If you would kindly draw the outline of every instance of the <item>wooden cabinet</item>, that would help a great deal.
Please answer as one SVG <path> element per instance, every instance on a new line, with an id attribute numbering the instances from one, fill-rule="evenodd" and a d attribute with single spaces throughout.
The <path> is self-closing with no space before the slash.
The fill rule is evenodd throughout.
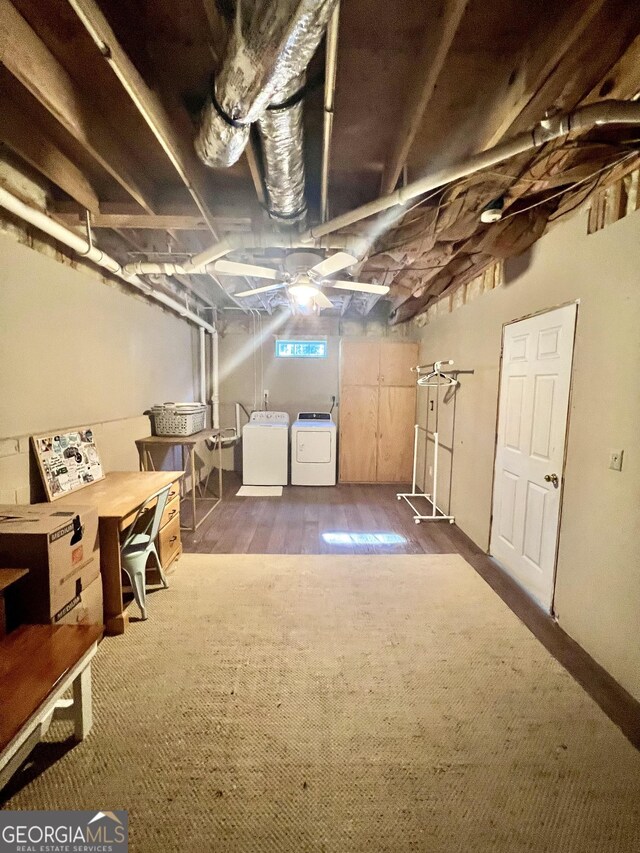
<path id="1" fill-rule="evenodd" d="M 159 556 L 164 570 L 166 570 L 181 552 L 180 520 L 179 515 L 166 524 L 159 532 L 157 539 L 157 545 Z"/>
<path id="2" fill-rule="evenodd" d="M 180 520 L 180 496 L 179 483 L 175 482 L 170 487 L 167 502 L 164 509 L 156 542 L 156 548 L 164 571 L 166 572 L 182 552 Z M 154 557 L 150 557 L 147 563 L 147 572 L 155 573 L 157 569 Z"/>
<path id="3" fill-rule="evenodd" d="M 352 386 L 343 386 L 341 393 L 339 426 L 340 430 L 340 481 L 345 482 L 374 482 L 376 478 L 376 451 L 379 390 L 377 386 Z"/>
<path id="4" fill-rule="evenodd" d="M 416 391 L 416 375 L 409 369 L 417 364 L 418 344 L 410 342 L 379 340 L 343 340 L 341 350 L 341 379 L 339 429 L 339 482 L 407 482 L 411 480 L 413 452 L 413 428 L 415 421 Z"/>

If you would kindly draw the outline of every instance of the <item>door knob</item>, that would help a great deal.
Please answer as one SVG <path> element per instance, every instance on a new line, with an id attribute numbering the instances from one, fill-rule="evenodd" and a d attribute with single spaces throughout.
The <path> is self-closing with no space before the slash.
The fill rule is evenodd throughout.
<path id="1" fill-rule="evenodd" d="M 552 474 L 548 474 L 544 476 L 544 480 L 547 482 L 551 482 L 555 488 L 558 488 L 559 483 L 559 479 L 556 473 Z"/>

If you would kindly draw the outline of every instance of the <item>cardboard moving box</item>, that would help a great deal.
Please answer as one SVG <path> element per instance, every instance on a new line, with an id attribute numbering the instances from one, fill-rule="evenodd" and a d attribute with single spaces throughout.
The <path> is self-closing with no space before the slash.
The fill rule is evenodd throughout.
<path id="1" fill-rule="evenodd" d="M 104 624 L 102 582 L 101 577 L 97 577 L 77 596 L 64 607 L 53 619 L 54 624 L 96 624 L 100 625 Z"/>
<path id="2" fill-rule="evenodd" d="M 58 508 L 53 503 L 26 506 L 0 505 L 0 566 L 30 569 L 29 573 L 16 591 L 15 604 L 19 621 L 45 624 L 50 622 L 100 576 L 100 567 L 97 510 L 92 507 L 82 506 Z"/>

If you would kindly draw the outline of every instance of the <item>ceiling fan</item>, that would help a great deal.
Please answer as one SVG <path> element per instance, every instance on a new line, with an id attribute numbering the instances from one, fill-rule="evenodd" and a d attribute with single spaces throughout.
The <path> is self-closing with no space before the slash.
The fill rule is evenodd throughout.
<path id="1" fill-rule="evenodd" d="M 389 286 L 346 280 L 337 280 L 329 277 L 358 262 L 357 258 L 346 252 L 340 251 L 317 263 L 317 255 L 310 252 L 292 252 L 284 260 L 285 271 L 281 272 L 272 268 L 220 259 L 213 264 L 214 272 L 223 275 L 245 276 L 268 279 L 276 283 L 234 293 L 234 297 L 248 297 L 285 288 L 299 306 L 318 310 L 334 307 L 322 288 L 329 288 L 381 295 L 385 295 L 389 290 Z"/>

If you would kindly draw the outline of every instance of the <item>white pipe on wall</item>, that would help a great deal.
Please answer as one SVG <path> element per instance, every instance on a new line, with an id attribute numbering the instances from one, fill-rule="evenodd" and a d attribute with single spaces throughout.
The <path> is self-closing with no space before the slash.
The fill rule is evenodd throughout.
<path id="1" fill-rule="evenodd" d="M 206 358 L 206 344 L 205 331 L 203 328 L 199 328 L 199 369 L 200 391 L 199 401 L 206 404 L 207 396 Z"/>
<path id="2" fill-rule="evenodd" d="M 211 335 L 211 368 L 212 390 L 211 403 L 212 401 L 212 426 L 217 429 L 220 427 L 219 416 L 219 339 L 217 329 Z"/>
<path id="3" fill-rule="evenodd" d="M 185 319 L 210 332 L 214 331 L 213 326 L 188 309 L 184 305 L 161 292 L 156 290 L 149 284 L 124 268 L 114 259 L 91 244 L 85 239 L 58 223 L 42 212 L 26 204 L 0 186 L 0 207 L 33 226 L 74 251 L 81 256 L 112 273 L 156 301 L 170 308 Z"/>
<path id="4" fill-rule="evenodd" d="M 390 208 L 402 204 L 428 192 L 442 187 L 456 180 L 463 178 L 522 153 L 536 148 L 575 131 L 585 131 L 605 124 L 620 124 L 635 125 L 640 124 L 640 103 L 631 101 L 620 101 L 610 100 L 582 107 L 569 114 L 552 116 L 544 120 L 531 131 L 524 132 L 492 148 L 474 155 L 466 160 L 435 172 L 347 213 L 308 229 L 299 239 L 312 243 L 323 237 Z"/>

